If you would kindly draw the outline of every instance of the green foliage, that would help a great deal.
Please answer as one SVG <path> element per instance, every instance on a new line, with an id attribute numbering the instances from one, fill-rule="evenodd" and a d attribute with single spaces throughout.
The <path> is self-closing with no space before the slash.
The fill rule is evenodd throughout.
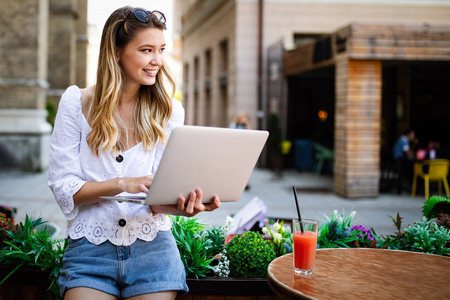
<path id="1" fill-rule="evenodd" d="M 213 259 L 208 253 L 210 248 L 212 248 L 212 244 L 210 240 L 202 238 L 202 231 L 205 230 L 204 224 L 199 223 L 197 218 L 189 218 L 178 216 L 174 217 L 171 217 L 173 223 L 172 230 L 185 270 L 187 276 L 204 277 L 213 270 L 212 266 L 210 264 Z"/>
<path id="2" fill-rule="evenodd" d="M 224 251 L 224 243 L 228 231 L 232 226 L 232 219 L 228 217 L 225 225 L 218 228 L 213 227 L 209 230 L 205 229 L 205 224 L 199 223 L 197 218 L 190 218 L 178 216 L 170 216 L 172 220 L 173 225 L 171 229 L 175 239 L 187 276 L 196 277 L 196 278 L 209 276 L 215 273 L 224 274 L 228 275 L 227 269 L 227 263 L 223 264 L 219 263 L 220 267 L 220 272 L 215 267 L 211 265 L 216 255 L 221 254 L 222 260 L 227 261 Z"/>
<path id="3" fill-rule="evenodd" d="M 207 256 L 212 257 L 222 252 L 225 248 L 225 244 L 224 244 L 226 237 L 226 233 L 225 235 L 221 229 L 222 228 L 217 228 L 213 226 L 211 229 L 205 231 L 203 235 L 202 236 L 203 239 L 211 241 L 210 242 L 211 246 L 208 250 Z"/>
<path id="4" fill-rule="evenodd" d="M 427 253 L 431 254 L 446 255 L 450 255 L 450 249 L 445 246 L 450 242 L 450 230 L 439 226 L 434 222 L 432 220 L 428 220 L 424 217 L 422 222 L 415 222 L 414 226 L 406 228 L 404 231 L 405 241 L 405 250 Z"/>
<path id="5" fill-rule="evenodd" d="M 423 211 L 423 216 L 427 218 L 429 220 L 433 218 L 436 218 L 440 213 L 450 215 L 450 198 L 449 198 L 444 197 L 436 195 L 428 198 L 424 204 L 422 211 Z"/>
<path id="6" fill-rule="evenodd" d="M 406 250 L 406 246 L 405 233 L 403 230 L 403 224 L 402 226 L 403 219 L 400 215 L 398 211 L 397 214 L 395 218 L 391 216 L 389 216 L 393 222 L 396 229 L 395 233 L 391 235 L 377 237 L 377 242 L 378 240 L 377 246 L 382 248 L 396 250 Z"/>
<path id="7" fill-rule="evenodd" d="M 264 240 L 264 237 L 258 232 L 253 232 L 249 231 L 242 234 L 237 235 L 225 246 L 228 254 L 228 258 L 230 262 L 230 276 L 243 277 L 263 277 L 267 276 L 267 269 L 270 262 L 276 258 L 275 252 L 270 241 Z"/>
<path id="8" fill-rule="evenodd" d="M 318 237 L 318 241 L 319 248 L 349 248 L 354 242 L 358 240 L 358 236 L 351 236 L 351 227 L 355 213 L 354 211 L 346 217 L 344 211 L 339 216 L 337 210 L 335 210 L 330 218 L 326 217 L 327 221 L 320 227 Z"/>
<path id="9" fill-rule="evenodd" d="M 450 230 L 438 225 L 432 220 L 427 220 L 425 216 L 421 222 L 415 222 L 413 226 L 408 226 L 404 229 L 402 229 L 402 218 L 398 212 L 396 218 L 389 216 L 393 221 L 397 231 L 395 234 L 378 238 L 379 246 L 388 249 L 412 251 L 432 254 L 445 255 L 450 255 L 450 248 L 448 248 L 450 241 Z"/>
<path id="10" fill-rule="evenodd" d="M 56 106 L 52 102 L 48 102 L 46 103 L 47 117 L 47 122 L 54 126 L 55 118 L 56 118 L 57 110 Z"/>
<path id="11" fill-rule="evenodd" d="M 35 219 L 26 216 L 25 222 L 20 224 L 13 230 L 7 231 L 7 237 L 3 241 L 3 245 L 0 249 L 0 263 L 17 266 L 10 274 L 0 282 L 0 285 L 19 268 L 24 265 L 37 267 L 51 271 L 50 278 L 52 282 L 50 289 L 58 295 L 59 291 L 56 282 L 62 266 L 62 259 L 67 245 L 65 241 L 59 240 L 55 241 L 46 229 L 38 231 L 35 229 L 38 225 L 46 223 L 41 218 Z"/>

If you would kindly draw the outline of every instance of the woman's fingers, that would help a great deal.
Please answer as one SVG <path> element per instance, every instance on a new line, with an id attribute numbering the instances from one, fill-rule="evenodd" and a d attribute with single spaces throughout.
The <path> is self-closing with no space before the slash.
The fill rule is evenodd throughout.
<path id="1" fill-rule="evenodd" d="M 213 202 L 206 205 L 202 203 L 203 197 L 203 193 L 201 189 L 197 189 L 195 192 L 191 192 L 187 201 L 184 197 L 180 197 L 177 206 L 177 210 L 184 213 L 188 216 L 193 216 L 200 212 L 205 211 L 212 211 L 220 207 L 221 203 L 218 197 L 214 197 Z"/>
<path id="2" fill-rule="evenodd" d="M 214 197 L 213 202 L 210 204 L 203 205 L 205 206 L 205 210 L 210 211 L 212 211 L 220 207 L 221 203 L 218 197 L 216 197 L 218 196 Z"/>
<path id="3" fill-rule="evenodd" d="M 141 192 L 148 193 L 149 189 L 143 184 L 140 184 L 139 186 L 141 190 Z"/>
<path id="4" fill-rule="evenodd" d="M 194 213 L 194 208 L 196 200 L 196 196 L 197 197 L 195 192 L 191 192 L 189 198 L 188 202 L 185 209 L 186 213 L 190 214 Z"/>
<path id="5" fill-rule="evenodd" d="M 200 212 L 205 210 L 205 207 L 202 202 L 203 193 L 201 189 L 197 189 L 195 194 L 196 194 L 195 202 L 195 206 L 194 207 L 196 212 Z"/>

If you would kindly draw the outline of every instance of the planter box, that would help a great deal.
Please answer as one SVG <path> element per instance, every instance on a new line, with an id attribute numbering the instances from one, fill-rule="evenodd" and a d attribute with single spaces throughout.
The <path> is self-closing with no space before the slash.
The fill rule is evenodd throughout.
<path id="1" fill-rule="evenodd" d="M 210 300 L 221 299 L 238 299 L 242 300 L 247 299 L 258 299 L 262 300 L 279 299 L 269 286 L 266 278 L 217 278 L 213 277 L 211 278 L 201 278 L 203 279 L 187 278 L 186 281 L 190 290 L 188 295 L 182 297 L 178 297 L 177 299 L 184 300 L 206 299 Z"/>
<path id="2" fill-rule="evenodd" d="M 27 267 L 21 267 L 10 277 L 2 284 L 0 286 L 0 300 L 52 300 L 56 299 L 56 295 L 47 289 L 51 286 L 51 280 L 49 280 L 50 271 Z M 13 266 L 4 265 L 0 265 L 0 281 L 8 275 L 14 268 Z"/>
<path id="3" fill-rule="evenodd" d="M 206 299 L 210 300 L 221 299 L 237 299 L 241 300 L 250 299 L 268 300 L 275 299 L 279 299 L 269 286 L 266 278 L 204 278 L 200 279 L 188 278 L 186 280 L 190 290 L 188 295 L 176 299 L 185 300 Z M 48 279 L 51 272 L 39 269 L 26 267 L 21 267 L 0 286 L 0 300 L 55 300 L 56 296 L 51 292 L 47 290 L 52 282 Z M 4 278 L 14 269 L 12 266 L 0 265 L 0 281 Z"/>

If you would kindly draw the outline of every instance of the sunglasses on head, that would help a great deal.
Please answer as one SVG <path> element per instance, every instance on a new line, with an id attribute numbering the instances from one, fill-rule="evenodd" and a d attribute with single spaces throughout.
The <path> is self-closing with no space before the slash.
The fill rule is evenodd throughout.
<path id="1" fill-rule="evenodd" d="M 133 14 L 137 20 L 143 23 L 147 23 L 150 21 L 150 17 L 156 18 L 155 19 L 159 22 L 164 24 L 166 23 L 166 19 L 163 13 L 159 11 L 153 10 L 155 11 L 144 11 L 139 9 L 137 10 L 132 10 L 127 16 L 124 20 L 125 23 L 129 16 Z"/>

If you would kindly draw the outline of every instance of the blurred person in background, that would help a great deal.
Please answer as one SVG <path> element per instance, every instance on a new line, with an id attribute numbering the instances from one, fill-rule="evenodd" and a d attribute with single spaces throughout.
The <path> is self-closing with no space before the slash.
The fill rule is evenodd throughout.
<path id="1" fill-rule="evenodd" d="M 415 131 L 412 129 L 406 129 L 403 133 L 397 140 L 393 148 L 393 156 L 399 176 L 398 183 L 398 193 L 401 193 L 402 186 L 406 186 L 409 189 L 412 177 L 413 169 L 413 163 L 415 159 L 415 153 L 413 150 L 413 148 L 418 142 L 415 135 Z"/>
<path id="2" fill-rule="evenodd" d="M 250 119 L 249 114 L 244 111 L 240 111 L 231 123 L 230 126 L 230 128 L 241 129 L 251 129 L 250 123 Z"/>

